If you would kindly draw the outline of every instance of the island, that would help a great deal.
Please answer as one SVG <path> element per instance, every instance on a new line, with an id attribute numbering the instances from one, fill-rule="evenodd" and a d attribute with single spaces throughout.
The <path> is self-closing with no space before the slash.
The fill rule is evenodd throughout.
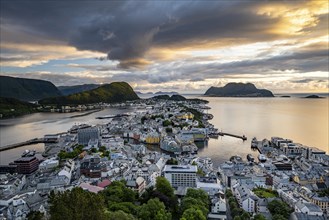
<path id="1" fill-rule="evenodd" d="M 226 97 L 274 97 L 273 93 L 271 91 L 264 89 L 257 89 L 254 84 L 250 83 L 229 83 L 222 87 L 211 87 L 206 91 L 205 96 Z"/>
<path id="2" fill-rule="evenodd" d="M 309 95 L 302 98 L 316 99 L 321 98 L 325 98 L 317 95 Z"/>

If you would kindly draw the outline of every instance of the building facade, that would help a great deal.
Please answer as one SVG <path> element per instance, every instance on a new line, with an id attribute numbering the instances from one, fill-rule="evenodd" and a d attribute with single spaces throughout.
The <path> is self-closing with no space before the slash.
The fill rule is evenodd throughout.
<path id="1" fill-rule="evenodd" d="M 197 166 L 188 165 L 184 166 L 172 165 L 166 165 L 163 170 L 164 176 L 170 183 L 172 187 L 176 188 L 180 186 L 185 187 L 196 187 L 196 180 Z"/>

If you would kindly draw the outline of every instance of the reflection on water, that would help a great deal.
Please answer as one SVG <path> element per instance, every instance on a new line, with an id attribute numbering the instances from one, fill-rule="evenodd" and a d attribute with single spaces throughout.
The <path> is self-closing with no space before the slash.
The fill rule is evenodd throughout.
<path id="1" fill-rule="evenodd" d="M 329 102 L 329 98 L 319 99 L 285 98 L 227 98 L 203 97 L 208 100 L 211 108 L 208 112 L 215 115 L 211 122 L 220 130 L 230 133 L 247 136 L 248 140 L 244 142 L 240 139 L 224 136 L 217 139 L 210 139 L 207 145 L 200 147 L 198 155 L 203 156 L 211 157 L 215 165 L 228 159 L 233 155 L 241 155 L 245 160 L 247 153 L 252 153 L 256 158 L 258 153 L 250 150 L 250 142 L 253 136 L 259 139 L 276 136 L 293 139 L 296 142 L 311 146 L 317 147 L 328 152 L 329 141 L 328 132 L 329 114 L 328 110 Z M 0 120 L 0 146 L 27 140 L 36 137 L 41 137 L 46 134 L 57 133 L 66 131 L 75 124 L 80 123 L 88 123 L 94 125 L 101 123 L 106 123 L 110 120 L 99 120 L 94 118 L 100 116 L 130 112 L 134 109 L 105 109 L 105 110 L 80 117 L 70 117 L 82 113 L 38 113 L 13 119 Z M 5 164 L 20 156 L 24 149 L 34 149 L 29 146 L 6 151 L 0 153 L 0 164 Z M 152 146 L 156 151 L 157 147 Z"/>

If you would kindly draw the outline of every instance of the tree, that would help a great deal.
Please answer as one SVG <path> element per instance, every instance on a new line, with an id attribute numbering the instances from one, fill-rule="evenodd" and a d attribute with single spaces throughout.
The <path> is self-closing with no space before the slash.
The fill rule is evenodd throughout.
<path id="1" fill-rule="evenodd" d="M 266 220 L 265 216 L 264 216 L 261 214 L 257 214 L 254 216 L 254 220 Z"/>
<path id="2" fill-rule="evenodd" d="M 193 208 L 188 208 L 190 209 L 185 210 L 182 216 L 181 220 L 205 220 L 207 219 L 205 215 L 203 214 L 201 210 Z"/>
<path id="3" fill-rule="evenodd" d="M 137 215 L 138 211 L 138 210 L 137 206 L 130 202 L 125 202 L 117 203 L 113 202 L 109 204 L 109 206 L 108 210 L 113 212 L 121 210 L 122 211 L 128 214 Z"/>
<path id="4" fill-rule="evenodd" d="M 272 219 L 279 220 L 285 220 L 289 218 L 284 217 L 284 216 L 279 214 L 276 214 L 272 216 Z"/>
<path id="5" fill-rule="evenodd" d="M 235 216 L 233 220 L 241 220 L 241 217 L 239 216 Z"/>
<path id="6" fill-rule="evenodd" d="M 236 199 L 233 197 L 229 197 L 228 199 L 229 203 L 233 202 L 236 203 Z"/>
<path id="7" fill-rule="evenodd" d="M 157 198 L 153 199 L 150 199 L 147 203 L 142 205 L 139 210 L 138 212 L 138 216 L 140 219 L 147 220 L 171 220 L 171 214 L 165 210 L 165 205 Z"/>
<path id="8" fill-rule="evenodd" d="M 106 151 L 106 147 L 104 146 L 100 146 L 99 149 L 99 151 L 104 152 Z"/>
<path id="9" fill-rule="evenodd" d="M 207 193 L 204 190 L 200 189 L 196 189 L 190 188 L 186 190 L 188 191 L 187 192 L 185 197 L 191 197 L 203 202 L 206 208 L 207 207 L 208 209 L 209 204 L 210 200 L 209 202 L 209 197 Z"/>
<path id="10" fill-rule="evenodd" d="M 208 212 L 208 209 L 203 202 L 198 199 L 197 199 L 190 197 L 185 197 L 182 202 L 181 205 L 181 213 L 182 213 L 186 212 L 184 211 L 191 208 L 198 209 L 206 216 Z"/>
<path id="11" fill-rule="evenodd" d="M 166 120 L 164 121 L 163 122 L 163 127 L 166 127 L 172 125 L 172 122 L 170 120 Z"/>
<path id="12" fill-rule="evenodd" d="M 101 195 L 82 190 L 81 188 L 74 188 L 70 191 L 66 191 L 62 193 L 56 193 L 52 192 L 49 199 L 51 220 L 65 220 L 74 219 L 79 220 L 86 219 L 99 220 L 105 219 L 105 215 L 104 210 L 105 210 L 103 197 Z"/>
<path id="13" fill-rule="evenodd" d="M 235 208 L 231 210 L 231 214 L 233 218 L 237 216 L 241 216 L 244 211 L 243 209 L 239 208 Z"/>
<path id="14" fill-rule="evenodd" d="M 112 182 L 110 186 L 109 186 L 104 190 L 100 193 L 103 195 L 106 202 L 106 203 L 117 202 L 117 203 L 124 202 L 130 202 L 132 203 L 136 201 L 137 196 L 137 192 L 134 191 L 126 187 L 124 182 L 120 181 L 115 181 L 113 182 Z"/>
<path id="15" fill-rule="evenodd" d="M 28 213 L 27 218 L 29 220 L 43 220 L 44 218 L 44 214 L 39 211 L 32 211 Z"/>
<path id="16" fill-rule="evenodd" d="M 234 201 L 230 202 L 229 203 L 230 209 L 232 210 L 236 208 L 238 208 L 237 203 Z"/>
<path id="17" fill-rule="evenodd" d="M 167 133 L 172 133 L 172 128 L 167 127 L 166 130 Z"/>
<path id="18" fill-rule="evenodd" d="M 171 186 L 168 180 L 164 177 L 157 177 L 156 180 L 156 186 L 155 184 L 156 190 L 160 192 L 168 197 L 173 197 L 174 195 L 174 190 Z"/>
<path id="19" fill-rule="evenodd" d="M 228 197 L 233 197 L 233 195 L 232 191 L 228 189 L 225 193 L 225 196 Z"/>
<path id="20" fill-rule="evenodd" d="M 282 201 L 278 200 L 273 200 L 268 204 L 268 208 L 271 214 L 274 215 L 281 215 L 286 218 L 289 218 L 290 214 L 292 211 L 288 205 Z"/>
<path id="21" fill-rule="evenodd" d="M 111 212 L 106 213 L 106 219 L 109 220 L 133 220 L 137 219 L 132 215 L 124 212 L 125 211 L 117 210 L 119 211 Z"/>
<path id="22" fill-rule="evenodd" d="M 244 220 L 249 220 L 250 218 L 250 216 L 248 212 L 244 211 L 241 216 L 241 219 Z"/>
<path id="23" fill-rule="evenodd" d="M 170 160 L 167 160 L 166 164 L 169 165 L 178 165 L 178 161 L 176 159 L 172 158 L 168 159 Z"/>

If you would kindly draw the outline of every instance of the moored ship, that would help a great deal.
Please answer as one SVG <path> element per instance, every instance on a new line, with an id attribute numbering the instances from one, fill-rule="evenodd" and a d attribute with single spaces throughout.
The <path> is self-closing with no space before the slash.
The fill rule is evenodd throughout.
<path id="1" fill-rule="evenodd" d="M 263 154 L 259 154 L 258 156 L 258 160 L 262 163 L 266 162 L 267 161 L 267 157 L 264 155 Z"/>
<path id="2" fill-rule="evenodd" d="M 255 158 L 254 160 L 254 157 L 250 154 L 247 155 L 247 160 L 250 162 L 254 162 Z"/>

